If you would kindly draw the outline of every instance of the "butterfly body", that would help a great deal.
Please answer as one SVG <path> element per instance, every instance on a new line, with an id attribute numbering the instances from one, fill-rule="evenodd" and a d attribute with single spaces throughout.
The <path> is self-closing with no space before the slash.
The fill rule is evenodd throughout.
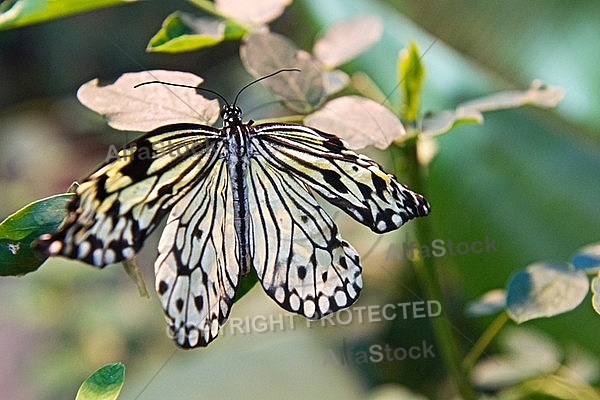
<path id="1" fill-rule="evenodd" d="M 241 109 L 236 106 L 225 106 L 221 113 L 224 125 L 223 127 L 224 137 L 227 142 L 226 160 L 230 178 L 232 183 L 232 194 L 233 202 L 234 224 L 238 247 L 238 262 L 240 265 L 242 275 L 246 275 L 249 272 L 251 263 L 248 252 L 249 240 L 248 222 L 249 216 L 249 206 L 247 186 L 247 176 L 249 161 L 251 154 L 251 150 L 249 138 L 252 129 L 251 125 L 242 123 L 241 118 Z"/>
<path id="2" fill-rule="evenodd" d="M 429 213 L 429 205 L 423 197 L 411 191 L 369 158 L 354 152 L 338 137 L 302 125 L 274 123 L 256 125 L 241 122 L 241 109 L 234 105 L 227 105 L 222 109 L 223 129 L 196 124 L 176 124 L 159 128 L 135 140 L 82 181 L 68 210 L 68 217 L 58 231 L 41 236 L 33 245 L 41 253 L 78 259 L 99 267 L 133 257 L 141 248 L 146 238 L 168 214 L 167 222 L 158 244 L 158 257 L 155 263 L 156 286 L 173 338 L 184 348 L 205 346 L 215 338 L 229 315 L 241 276 L 253 269 L 265 292 L 284 309 L 311 318 L 320 318 L 354 303 L 362 287 L 361 266 L 358 253 L 340 234 L 333 220 L 317 203 L 314 192 L 378 234 L 394 230 L 409 220 Z"/>

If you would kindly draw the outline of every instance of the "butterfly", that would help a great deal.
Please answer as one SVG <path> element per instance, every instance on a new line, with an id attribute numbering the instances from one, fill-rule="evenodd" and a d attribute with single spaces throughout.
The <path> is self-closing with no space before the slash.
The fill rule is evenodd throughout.
<path id="1" fill-rule="evenodd" d="M 40 236 L 33 244 L 34 249 L 46 256 L 63 256 L 101 267 L 135 257 L 146 239 L 167 216 L 166 225 L 160 237 L 155 265 L 156 287 L 172 337 L 183 348 L 206 346 L 215 339 L 229 315 L 241 277 L 253 270 L 267 295 L 284 309 L 315 320 L 354 304 L 362 288 L 361 265 L 357 251 L 342 238 L 336 224 L 315 199 L 315 193 L 376 233 L 394 230 L 413 218 L 427 215 L 431 209 L 424 197 L 412 191 L 370 158 L 352 151 L 339 137 L 299 124 L 242 122 L 242 110 L 236 104 L 239 95 L 249 84 L 241 89 L 232 104 L 226 103 L 221 109 L 222 129 L 191 123 L 180 123 L 160 127 L 132 141 L 114 157 L 105 162 L 80 183 L 67 209 L 67 216 L 57 231 Z M 251 83 L 270 77 L 273 73 Z"/>

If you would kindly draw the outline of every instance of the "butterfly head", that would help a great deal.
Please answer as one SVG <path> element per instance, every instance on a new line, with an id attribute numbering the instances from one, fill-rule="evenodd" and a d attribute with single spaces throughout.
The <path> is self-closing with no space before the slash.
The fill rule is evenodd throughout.
<path id="1" fill-rule="evenodd" d="M 242 112 L 241 108 L 234 104 L 232 105 L 228 104 L 223 106 L 221 110 L 220 115 L 224 123 L 228 125 L 239 124 L 241 123 L 241 116 Z"/>

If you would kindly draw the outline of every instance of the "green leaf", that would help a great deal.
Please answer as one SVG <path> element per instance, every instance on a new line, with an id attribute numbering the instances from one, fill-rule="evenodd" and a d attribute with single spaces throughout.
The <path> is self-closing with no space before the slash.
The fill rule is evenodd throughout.
<path id="1" fill-rule="evenodd" d="M 274 92 L 285 100 L 287 107 L 295 111 L 305 114 L 309 113 L 324 100 L 325 96 L 322 75 L 323 71 L 319 63 L 312 59 L 310 54 L 297 48 L 291 41 L 281 35 L 270 33 L 251 33 L 246 36 L 240 50 L 240 56 L 247 71 L 255 77 L 261 77 L 284 68 L 299 68 L 301 72 L 288 72 L 279 74 L 264 81 L 265 86 L 269 87 Z"/>
<path id="2" fill-rule="evenodd" d="M 146 50 L 150 52 L 161 52 L 174 53 L 185 52 L 213 46 L 225 40 L 236 40 L 242 38 L 248 29 L 233 20 L 227 19 L 224 20 L 210 17 L 196 17 L 190 14 L 178 11 L 167 16 L 163 23 L 161 28 L 150 40 Z"/>
<path id="3" fill-rule="evenodd" d="M 407 49 L 403 49 L 399 54 L 398 75 L 403 97 L 403 103 L 401 113 L 402 120 L 409 122 L 415 121 L 419 112 L 421 91 L 425 74 L 424 66 L 421 62 L 419 52 L 415 43 L 411 41 Z"/>
<path id="4" fill-rule="evenodd" d="M 600 243 L 595 243 L 583 247 L 578 250 L 573 256 L 571 262 L 576 269 L 584 271 L 590 273 L 596 273 L 600 272 Z"/>
<path id="5" fill-rule="evenodd" d="M 8 0 L 0 3 L 0 30 L 9 29 L 45 21 L 69 15 L 99 8 L 121 4 L 129 3 L 136 0 L 88 0 L 84 1 L 78 0 Z"/>
<path id="6" fill-rule="evenodd" d="M 37 256 L 31 248 L 31 243 L 41 235 L 56 230 L 64 219 L 66 215 L 66 206 L 74 194 L 60 194 L 37 201 L 24 207 L 4 220 L 0 225 L 0 276 L 22 275 L 36 270 L 46 260 Z"/>
<path id="7" fill-rule="evenodd" d="M 518 323 L 542 317 L 551 317 L 572 310 L 582 302 L 588 292 L 589 284 L 585 273 L 571 268 L 567 265 L 547 262 L 533 263 L 523 270 L 517 271 L 510 280 L 507 291 L 507 310 L 511 318 Z"/>
<path id="8" fill-rule="evenodd" d="M 121 363 L 115 363 L 106 365 L 97 370 L 86 379 L 80 387 L 75 400 L 113 400 L 117 399 L 122 388 L 124 381 L 125 366 Z"/>

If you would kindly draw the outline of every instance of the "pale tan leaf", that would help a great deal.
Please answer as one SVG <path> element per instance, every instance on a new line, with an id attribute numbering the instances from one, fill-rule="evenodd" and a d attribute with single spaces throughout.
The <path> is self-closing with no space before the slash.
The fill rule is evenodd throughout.
<path id="1" fill-rule="evenodd" d="M 246 0 L 215 0 L 215 5 L 218 10 L 224 14 L 236 20 L 252 26 L 263 25 L 275 19 L 281 15 L 289 4 L 291 4 L 292 0 L 254 0 L 250 1 Z"/>
<path id="2" fill-rule="evenodd" d="M 396 116 L 383 106 L 369 99 L 357 96 L 343 96 L 335 99 L 327 103 L 319 110 L 305 117 L 305 123 L 313 127 L 338 136 L 345 140 L 352 149 L 359 149 L 371 145 L 381 149 L 387 148 L 392 142 L 402 139 L 406 133 L 403 126 Z"/>
<path id="3" fill-rule="evenodd" d="M 360 54 L 370 46 L 379 40 L 383 32 L 383 25 L 380 17 L 372 15 L 368 16 L 363 16 L 339 22 L 335 24 L 325 32 L 325 34 L 315 43 L 313 51 L 314 55 L 328 68 L 333 68 L 346 62 Z"/>
<path id="4" fill-rule="evenodd" d="M 80 102 L 92 110 L 104 116 L 111 127 L 121 130 L 148 131 L 167 124 L 187 122 L 192 123 L 213 124 L 218 117 L 220 109 L 218 100 L 209 100 L 200 95 L 193 89 L 168 86 L 160 84 L 150 84 L 135 88 L 136 84 L 158 80 L 166 82 L 196 86 L 202 83 L 203 79 L 193 74 L 184 72 L 161 70 L 152 70 L 140 72 L 122 74 L 113 84 L 103 85 L 97 79 L 87 82 L 79 88 L 77 95 Z"/>
<path id="5" fill-rule="evenodd" d="M 532 105 L 547 108 L 555 107 L 565 95 L 564 91 L 557 87 L 544 85 L 540 80 L 534 80 L 527 90 L 502 91 L 488 96 L 466 102 L 460 105 L 460 107 L 475 109 L 482 112 L 503 109 L 520 107 L 526 105 Z"/>

